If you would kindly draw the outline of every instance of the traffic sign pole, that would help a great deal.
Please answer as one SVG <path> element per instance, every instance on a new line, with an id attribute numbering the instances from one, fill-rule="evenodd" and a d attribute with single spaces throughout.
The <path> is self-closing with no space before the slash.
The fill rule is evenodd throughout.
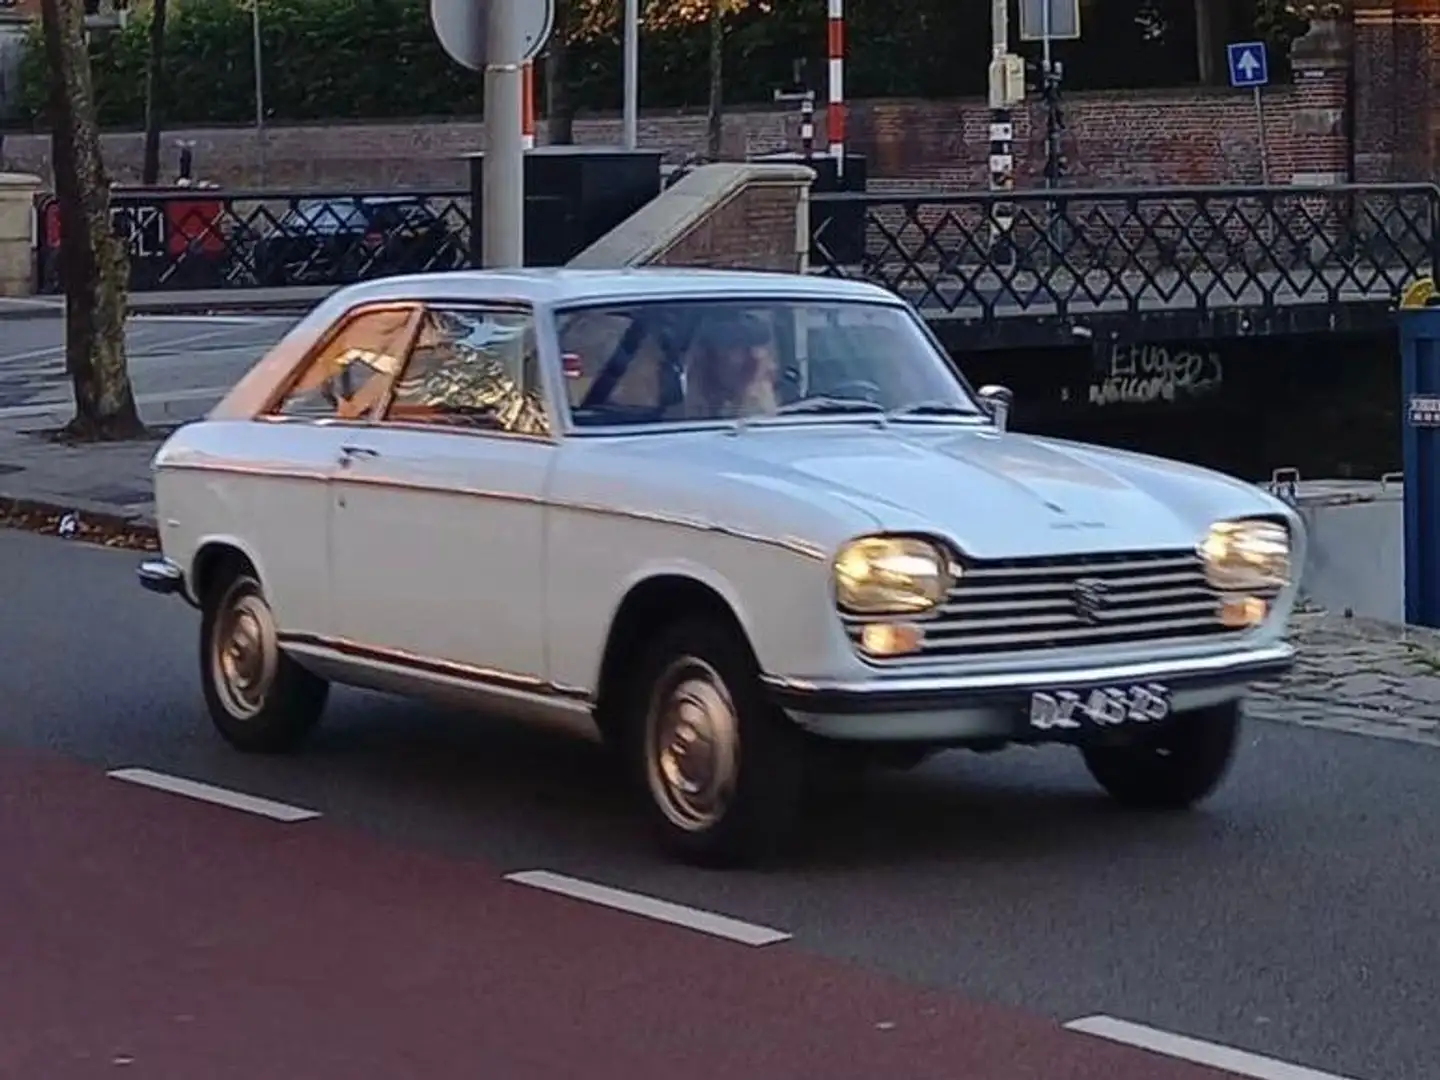
<path id="1" fill-rule="evenodd" d="M 524 208 L 522 115 L 524 43 L 518 8 L 524 0 L 490 0 L 487 27 L 487 61 L 485 71 L 485 113 L 486 147 L 483 160 L 482 261 L 487 269 L 523 266 L 523 224 Z"/>
<path id="2" fill-rule="evenodd" d="M 625 0 L 623 35 L 623 143 L 626 149 L 635 150 L 638 145 L 639 52 L 640 7 L 639 0 Z"/>
<path id="3" fill-rule="evenodd" d="M 1269 184 L 1268 161 L 1268 140 L 1266 130 L 1263 103 L 1263 88 L 1268 82 L 1268 54 L 1264 41 L 1227 43 L 1226 51 L 1231 85 L 1236 88 L 1247 88 L 1252 90 L 1256 115 L 1262 183 Z"/>

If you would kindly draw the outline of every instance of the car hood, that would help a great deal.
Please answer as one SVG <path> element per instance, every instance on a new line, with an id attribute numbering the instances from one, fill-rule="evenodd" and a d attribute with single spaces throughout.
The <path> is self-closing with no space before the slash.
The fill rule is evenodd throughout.
<path id="1" fill-rule="evenodd" d="M 1010 557 L 1073 552 L 1194 546 L 1216 518 L 1262 513 L 1287 513 L 1284 505 L 1255 486 L 1209 470 L 1134 453 L 983 428 L 915 424 L 875 428 L 848 425 L 751 427 L 734 434 L 709 433 L 684 439 L 676 451 L 702 469 L 714 469 L 734 480 L 750 479 L 771 489 L 778 479 L 794 490 L 808 490 L 816 499 L 837 498 L 871 515 L 882 530 L 939 533 L 975 557 Z"/>

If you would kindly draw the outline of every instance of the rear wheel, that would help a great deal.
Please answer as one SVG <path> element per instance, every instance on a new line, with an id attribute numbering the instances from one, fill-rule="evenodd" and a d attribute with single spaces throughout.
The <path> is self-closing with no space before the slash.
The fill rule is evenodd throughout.
<path id="1" fill-rule="evenodd" d="M 651 823 L 665 849 L 683 860 L 705 864 L 749 863 L 778 851 L 797 827 L 808 756 L 804 736 L 764 695 L 755 662 L 739 633 L 712 616 L 682 620 L 661 633 L 642 658 L 631 682 L 625 725 L 625 753 L 636 776 Z"/>
<path id="2" fill-rule="evenodd" d="M 274 616 L 252 569 L 239 560 L 218 574 L 203 600 L 200 642 L 201 677 L 204 696 L 214 725 L 225 740 L 242 751 L 273 753 L 291 750 L 310 732 L 322 715 L 330 684 L 297 664 L 280 649 Z"/>
<path id="3" fill-rule="evenodd" d="M 1119 745 L 1082 747 L 1083 758 L 1092 776 L 1118 802 L 1137 809 L 1174 810 L 1186 808 L 1212 794 L 1228 772 L 1238 741 L 1240 726 L 1240 706 L 1237 702 L 1179 714 L 1163 727 L 1142 733 L 1135 741 Z"/>

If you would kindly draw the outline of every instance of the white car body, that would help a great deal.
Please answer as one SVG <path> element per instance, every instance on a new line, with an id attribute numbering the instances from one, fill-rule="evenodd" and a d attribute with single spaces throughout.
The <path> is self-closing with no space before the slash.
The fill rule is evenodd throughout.
<path id="1" fill-rule="evenodd" d="M 776 701 L 798 725 L 832 739 L 949 745 L 1027 739 L 1015 709 L 1032 690 L 1157 682 L 1170 688 L 1175 713 L 1239 699 L 1252 680 L 1282 672 L 1293 660 L 1285 635 L 1296 583 L 1280 588 L 1257 626 L 1195 629 L 1195 589 L 1205 589 L 1198 548 L 1216 521 L 1265 517 L 1289 527 L 1292 565 L 1303 565 L 1304 530 L 1292 508 L 1253 485 L 1194 466 L 1005 430 L 993 417 L 888 419 L 861 415 L 580 429 L 570 419 L 553 311 L 562 305 L 655 298 L 841 300 L 913 310 L 878 286 L 813 277 L 693 270 L 538 271 L 441 273 L 388 279 L 342 288 L 294 327 L 207 418 L 173 433 L 153 462 L 162 558 L 142 566 L 141 579 L 156 591 L 178 591 L 199 606 L 207 557 L 223 548 L 244 554 L 258 574 L 287 654 L 326 679 L 407 694 L 453 697 L 523 715 L 590 715 L 601 692 L 606 648 L 627 599 L 660 581 L 708 592 L 732 612 Z M 365 420 L 266 419 L 261 409 L 331 327 L 353 310 L 396 301 L 497 301 L 533 311 L 551 435 L 527 436 Z M 954 586 L 1023 598 L 1023 579 L 1073 582 L 1107 559 L 1188 587 L 1188 608 L 1169 616 L 1158 592 L 1153 616 L 1118 635 L 1083 626 L 1060 635 L 1027 628 L 1023 603 L 967 630 L 969 646 L 889 660 L 862 655 L 836 606 L 834 558 L 848 540 L 875 533 L 921 534 L 962 555 L 967 568 Z"/>

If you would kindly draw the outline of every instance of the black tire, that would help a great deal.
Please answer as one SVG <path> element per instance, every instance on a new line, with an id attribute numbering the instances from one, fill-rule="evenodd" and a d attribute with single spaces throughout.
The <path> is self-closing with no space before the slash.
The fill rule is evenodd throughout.
<path id="1" fill-rule="evenodd" d="M 239 561 L 218 573 L 203 598 L 200 640 L 201 682 L 206 703 L 214 726 L 228 743 L 246 753 L 281 753 L 295 748 L 319 722 L 328 697 L 329 683 L 305 669 L 284 653 L 275 639 L 274 621 L 257 577 L 249 566 Z M 230 628 L 238 618 L 246 621 L 246 632 L 257 640 L 252 658 L 242 663 L 232 651 L 224 659 L 216 648 L 217 633 L 229 635 Z M 241 678 L 228 678 L 225 671 L 244 666 L 254 685 L 241 688 Z"/>
<path id="2" fill-rule="evenodd" d="M 799 825 L 809 755 L 805 736 L 764 694 L 755 660 L 740 633 L 719 619 L 701 616 L 680 621 L 663 630 L 644 653 L 627 683 L 622 749 L 651 824 L 664 851 L 684 861 L 706 866 L 731 866 L 756 863 L 783 850 Z M 721 747 L 712 761 L 734 761 L 733 768 L 715 767 L 711 773 L 733 776 L 728 795 L 710 815 L 687 816 L 683 795 L 673 795 L 674 785 L 666 782 L 660 747 L 666 731 L 664 702 L 683 699 L 708 718 L 712 714 L 695 702 L 729 705 L 726 722 L 714 726 L 733 731 L 733 738 L 710 739 L 707 745 Z"/>
<path id="3" fill-rule="evenodd" d="M 1148 810 L 1183 810 L 1209 796 L 1226 776 L 1234 758 L 1240 732 L 1240 707 L 1237 702 L 1176 715 L 1164 726 L 1140 736 L 1136 741 L 1120 745 L 1082 747 L 1082 756 L 1092 776 L 1109 795 L 1126 807 Z"/>

